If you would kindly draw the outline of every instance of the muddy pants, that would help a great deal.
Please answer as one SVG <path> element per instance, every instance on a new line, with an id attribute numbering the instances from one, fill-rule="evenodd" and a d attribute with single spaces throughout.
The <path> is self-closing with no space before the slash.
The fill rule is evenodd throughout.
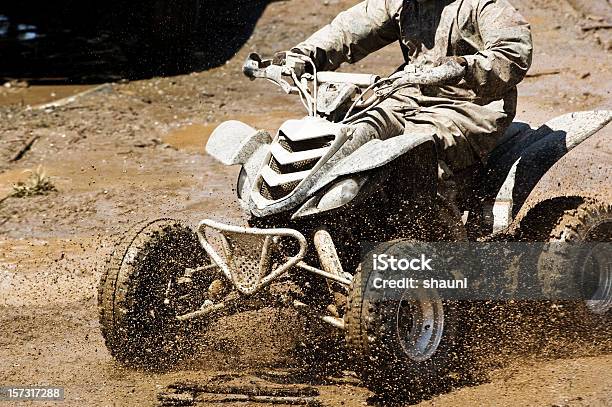
<path id="1" fill-rule="evenodd" d="M 428 134 L 434 136 L 439 159 L 443 161 L 454 173 L 479 163 L 483 163 L 513 118 L 504 113 L 503 101 L 496 101 L 484 107 L 470 102 L 424 96 L 416 89 L 404 89 L 387 99 L 356 122 L 354 136 L 347 148 L 357 148 L 373 138 L 385 139 L 404 134 Z"/>

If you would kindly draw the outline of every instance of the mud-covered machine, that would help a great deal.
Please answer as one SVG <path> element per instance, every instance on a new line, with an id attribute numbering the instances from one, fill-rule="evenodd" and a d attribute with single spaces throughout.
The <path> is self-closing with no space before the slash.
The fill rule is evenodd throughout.
<path id="1" fill-rule="evenodd" d="M 404 253 L 417 242 L 531 239 L 610 242 L 612 235 L 612 204 L 585 187 L 576 191 L 552 187 L 555 164 L 586 139 L 606 128 L 612 117 L 611 111 L 580 112 L 561 116 L 536 129 L 515 121 L 490 156 L 487 166 L 463 176 L 451 195 L 441 179 L 433 135 L 407 134 L 385 140 L 372 140 L 351 151 L 342 148 L 352 136 L 352 123 L 399 89 L 410 86 L 439 85 L 451 82 L 464 68 L 452 62 L 436 68 L 411 67 L 384 79 L 374 75 L 317 72 L 309 58 L 291 54 L 281 66 L 252 54 L 243 70 L 252 79 L 266 79 L 280 86 L 287 93 L 299 95 L 309 114 L 301 120 L 287 120 L 274 135 L 237 121 L 224 122 L 212 133 L 205 150 L 224 165 L 242 166 L 237 182 L 238 201 L 247 215 L 247 224 L 231 225 L 206 218 L 194 229 L 174 219 L 161 219 L 140 223 L 127 232 L 114 250 L 100 283 L 99 304 L 101 327 L 108 348 L 117 361 L 134 366 L 164 369 L 189 356 L 195 332 L 205 332 L 206 325 L 224 316 L 265 307 L 294 307 L 337 333 L 343 334 L 363 383 L 374 390 L 413 386 L 442 377 L 462 362 L 464 332 L 461 302 L 445 300 L 432 289 L 415 296 L 380 299 L 368 295 L 371 273 L 362 263 L 371 260 L 371 253 Z M 557 263 L 584 259 L 598 283 L 590 288 L 585 304 L 595 314 L 608 314 L 612 306 L 612 270 L 603 248 L 585 257 L 549 250 L 540 253 L 542 265 L 539 276 L 543 289 L 552 294 L 580 283 L 577 275 L 555 273 Z M 379 242 L 364 253 L 363 242 Z M 584 270 L 583 264 L 572 264 L 569 270 Z"/>

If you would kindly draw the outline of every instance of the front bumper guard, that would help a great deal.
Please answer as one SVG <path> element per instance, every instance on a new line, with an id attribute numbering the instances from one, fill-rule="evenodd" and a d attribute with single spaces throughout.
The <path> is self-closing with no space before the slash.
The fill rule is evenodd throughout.
<path id="1" fill-rule="evenodd" d="M 288 228 L 277 228 L 269 229 L 249 228 L 225 224 L 208 219 L 204 219 L 198 226 L 197 235 L 202 246 L 212 259 L 241 294 L 252 295 L 268 285 L 295 267 L 318 275 L 346 286 L 351 285 L 352 279 L 346 273 L 323 270 L 306 264 L 303 260 L 307 251 L 308 243 L 303 234 L 296 230 Z M 273 245 L 282 238 L 294 239 L 298 245 L 298 252 L 293 256 L 286 257 L 282 264 L 274 265 L 271 258 Z M 223 250 L 223 255 L 219 254 L 207 239 L 206 232 L 209 228 L 215 230 L 220 233 Z M 329 264 L 323 258 L 321 264 Z M 333 244 L 330 239 L 328 244 Z"/>

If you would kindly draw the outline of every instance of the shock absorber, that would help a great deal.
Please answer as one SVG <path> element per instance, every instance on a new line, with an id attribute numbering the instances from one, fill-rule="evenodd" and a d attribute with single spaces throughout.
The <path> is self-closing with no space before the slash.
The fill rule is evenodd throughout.
<path id="1" fill-rule="evenodd" d="M 340 277 L 347 278 L 348 273 L 344 273 L 341 263 L 331 236 L 327 230 L 323 229 L 320 229 L 315 232 L 314 239 L 314 245 L 317 251 L 321 265 L 324 271 Z"/>

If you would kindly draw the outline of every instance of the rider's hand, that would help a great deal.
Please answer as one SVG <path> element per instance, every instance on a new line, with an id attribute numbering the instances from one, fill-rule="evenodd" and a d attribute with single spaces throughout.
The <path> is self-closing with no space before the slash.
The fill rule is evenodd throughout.
<path id="1" fill-rule="evenodd" d="M 310 65 L 299 59 L 296 59 L 295 54 L 304 55 L 300 50 L 294 49 L 290 51 L 283 51 L 275 53 L 272 59 L 272 64 L 279 66 L 289 66 L 299 78 L 305 73 L 309 73 L 312 74 L 314 71 Z"/>
<path id="2" fill-rule="evenodd" d="M 283 65 L 286 63 L 288 55 L 291 54 L 297 54 L 307 56 L 301 49 L 295 48 L 289 51 L 284 51 L 276 52 L 273 57 L 272 60 L 272 64 L 277 65 Z"/>
<path id="3" fill-rule="evenodd" d="M 285 64 L 286 63 L 287 55 L 288 51 L 283 51 L 275 53 L 272 59 L 272 64 L 281 66 Z"/>

